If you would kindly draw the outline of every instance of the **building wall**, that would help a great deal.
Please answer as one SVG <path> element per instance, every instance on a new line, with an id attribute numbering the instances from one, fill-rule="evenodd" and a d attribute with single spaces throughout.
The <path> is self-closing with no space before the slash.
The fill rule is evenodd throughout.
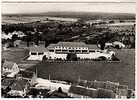
<path id="1" fill-rule="evenodd" d="M 41 61 L 44 55 L 30 55 L 28 59 L 26 60 L 40 60 Z"/>
<path id="2" fill-rule="evenodd" d="M 68 55 L 64 53 L 60 53 L 60 55 L 58 52 L 58 54 L 54 52 L 44 52 L 44 54 L 42 55 L 31 55 L 31 52 L 30 54 L 30 58 L 29 56 L 28 60 L 40 60 L 41 61 L 46 54 L 46 56 L 49 60 L 50 59 L 59 59 L 66 60 L 67 56 Z M 110 58 L 111 60 L 111 54 L 107 53 L 94 52 L 92 53 L 86 53 L 80 54 L 76 54 L 78 58 L 83 59 L 95 59 L 102 56 L 106 57 L 108 60 Z"/>
<path id="3" fill-rule="evenodd" d="M 60 58 L 66 60 L 67 54 L 57 54 L 54 52 L 45 52 L 44 54 L 46 55 L 48 59 L 55 59 Z"/>
<path id="4" fill-rule="evenodd" d="M 87 59 L 85 58 L 91 59 L 95 59 L 99 57 L 103 56 L 107 58 L 111 57 L 111 55 L 110 54 L 100 53 L 94 52 L 96 53 L 83 54 L 77 54 L 77 58 L 78 57 L 82 59 Z"/>

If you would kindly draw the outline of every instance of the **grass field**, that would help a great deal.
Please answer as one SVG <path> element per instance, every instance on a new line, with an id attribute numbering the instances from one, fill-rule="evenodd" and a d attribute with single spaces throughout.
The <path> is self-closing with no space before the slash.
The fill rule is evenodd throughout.
<path id="1" fill-rule="evenodd" d="M 12 61 L 18 63 L 25 57 L 28 55 L 28 50 L 26 50 L 22 48 L 10 48 L 9 50 L 3 51 L 2 52 L 2 58 L 8 60 L 8 61 Z"/>
<path id="2" fill-rule="evenodd" d="M 38 71 L 38 76 L 44 78 L 48 78 L 50 74 L 50 78 L 52 79 L 63 80 L 74 82 L 76 82 L 77 81 L 79 76 L 82 78 L 80 79 L 93 80 L 110 81 L 118 82 L 121 84 L 130 86 L 128 87 L 134 89 L 135 89 L 135 50 L 133 49 L 125 49 L 121 50 L 117 50 L 117 57 L 122 61 L 120 62 L 83 62 L 77 63 L 79 62 L 67 63 L 63 63 L 51 62 L 53 63 L 47 62 L 44 63 L 42 62 L 37 65 L 36 64 Z M 34 66 L 33 68 L 27 69 L 30 70 L 34 70 Z"/>

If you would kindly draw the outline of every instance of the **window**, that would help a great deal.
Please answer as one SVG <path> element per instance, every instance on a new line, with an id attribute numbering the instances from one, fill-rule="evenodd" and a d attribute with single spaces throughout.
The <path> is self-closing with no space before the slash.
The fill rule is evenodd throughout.
<path id="1" fill-rule="evenodd" d="M 95 50 L 89 50 L 89 52 L 95 52 Z"/>
<path id="2" fill-rule="evenodd" d="M 39 52 L 38 55 L 43 55 L 44 53 L 43 52 Z"/>
<path id="3" fill-rule="evenodd" d="M 69 50 L 62 50 L 62 52 L 67 52 Z"/>
<path id="4" fill-rule="evenodd" d="M 96 52 L 102 52 L 100 50 L 96 50 Z"/>
<path id="5" fill-rule="evenodd" d="M 55 51 L 57 52 L 61 52 L 61 50 L 59 49 L 57 50 Z"/>
<path id="6" fill-rule="evenodd" d="M 69 50 L 69 52 L 74 52 L 74 50 Z"/>
<path id="7" fill-rule="evenodd" d="M 31 52 L 31 55 L 37 55 L 37 53 L 33 52 Z"/>
<path id="8" fill-rule="evenodd" d="M 82 50 L 83 53 L 87 52 L 87 50 Z"/>
<path id="9" fill-rule="evenodd" d="M 81 50 L 76 50 L 76 52 L 81 52 Z"/>
<path id="10" fill-rule="evenodd" d="M 54 52 L 54 50 L 49 50 L 50 52 Z"/>

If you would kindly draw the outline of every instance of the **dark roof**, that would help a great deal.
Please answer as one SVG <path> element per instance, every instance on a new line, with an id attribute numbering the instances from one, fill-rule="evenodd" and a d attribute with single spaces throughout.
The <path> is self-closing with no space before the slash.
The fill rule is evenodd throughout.
<path id="1" fill-rule="evenodd" d="M 27 84 L 28 84 L 28 80 L 24 79 L 17 79 L 11 86 L 11 90 L 23 91 Z"/>
<path id="2" fill-rule="evenodd" d="M 48 51 L 47 48 L 41 46 L 33 47 L 35 46 L 31 47 L 28 49 L 32 52 L 44 52 Z"/>
<path id="3" fill-rule="evenodd" d="M 97 88 L 98 94 L 98 98 L 115 98 L 115 93 L 111 90 L 99 88 L 98 90 Z"/>
<path id="4" fill-rule="evenodd" d="M 101 81 L 94 81 L 93 86 L 95 88 L 105 88 L 105 82 Z"/>
<path id="5" fill-rule="evenodd" d="M 25 78 L 32 78 L 34 73 L 35 72 L 25 71 L 20 71 L 18 74 Z"/>
<path id="6" fill-rule="evenodd" d="M 12 69 L 12 68 L 15 63 L 10 61 L 6 61 L 4 62 L 2 67 L 10 69 Z"/>
<path id="7" fill-rule="evenodd" d="M 126 85 L 119 85 L 118 88 L 121 89 L 128 89 L 128 86 Z"/>
<path id="8" fill-rule="evenodd" d="M 76 94 L 80 95 L 87 96 L 94 98 L 98 97 L 97 96 L 97 90 L 95 89 L 88 89 L 84 87 L 80 86 L 74 86 L 72 85 L 69 90 L 70 93 Z"/>
<path id="9" fill-rule="evenodd" d="M 97 88 L 95 89 L 100 88 L 104 88 L 111 89 L 115 88 L 114 89 L 118 87 L 120 85 L 118 83 L 112 82 L 106 81 L 108 82 L 100 81 L 87 81 L 81 80 L 79 83 L 79 85 L 86 87 L 93 88 Z"/>
<path id="10" fill-rule="evenodd" d="M 59 46 L 60 47 L 85 47 L 91 49 L 97 49 L 98 48 L 97 45 L 88 45 L 83 42 L 59 42 L 56 44 L 51 44 L 46 48 L 50 49 L 48 48 L 54 48 Z"/>
<path id="11" fill-rule="evenodd" d="M 13 84 L 13 83 L 15 79 L 13 78 L 5 78 L 1 80 L 1 84 L 2 88 L 6 88 L 12 84 Z"/>
<path id="12" fill-rule="evenodd" d="M 7 75 L 11 74 L 11 72 L 7 72 L 3 71 L 1 72 L 3 76 L 7 76 Z"/>

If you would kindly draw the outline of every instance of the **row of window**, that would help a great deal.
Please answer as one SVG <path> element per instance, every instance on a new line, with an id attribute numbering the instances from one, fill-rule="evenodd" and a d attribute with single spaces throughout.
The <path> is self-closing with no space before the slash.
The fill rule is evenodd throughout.
<path id="1" fill-rule="evenodd" d="M 55 50 L 55 52 L 64 52 L 77 53 L 86 53 L 91 52 L 89 53 L 93 52 L 92 53 L 96 52 L 100 52 L 102 51 L 90 50 Z M 43 55 L 45 53 L 43 52 L 37 52 L 39 53 L 35 52 L 31 52 L 31 55 Z M 54 50 L 49 50 L 50 52 L 54 52 Z"/>
<path id="2" fill-rule="evenodd" d="M 64 49 L 89 49 L 86 47 L 62 47 L 58 46 L 54 48 L 61 49 L 61 48 Z"/>
<path id="3" fill-rule="evenodd" d="M 62 50 L 58 49 L 60 50 L 55 50 L 55 52 L 70 52 L 74 53 L 73 52 L 79 53 L 83 52 L 81 53 L 92 52 L 98 52 L 100 51 L 92 50 Z M 50 50 L 50 52 L 54 52 L 54 50 Z"/>
<path id="4" fill-rule="evenodd" d="M 39 53 L 33 52 L 31 52 L 31 55 L 43 55 L 45 53 L 41 52 L 37 52 Z"/>

